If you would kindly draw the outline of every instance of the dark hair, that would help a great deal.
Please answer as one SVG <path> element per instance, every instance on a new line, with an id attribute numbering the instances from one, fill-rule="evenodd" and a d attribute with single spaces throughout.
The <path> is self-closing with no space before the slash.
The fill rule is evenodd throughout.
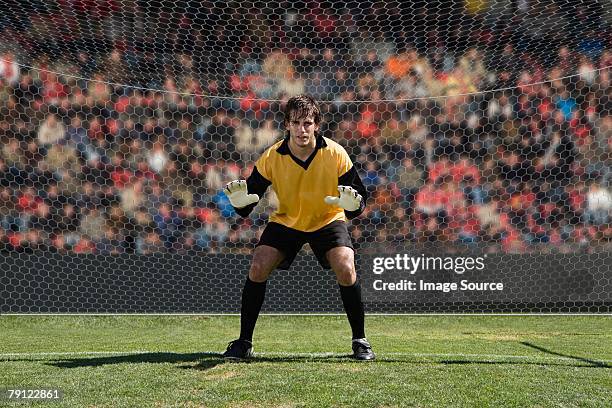
<path id="1" fill-rule="evenodd" d="M 293 111 L 298 119 L 312 115 L 316 125 L 320 124 L 322 116 L 320 108 L 315 99 L 308 95 L 304 94 L 300 94 L 289 99 L 286 104 L 284 112 L 285 118 L 284 117 L 285 122 L 289 121 Z"/>

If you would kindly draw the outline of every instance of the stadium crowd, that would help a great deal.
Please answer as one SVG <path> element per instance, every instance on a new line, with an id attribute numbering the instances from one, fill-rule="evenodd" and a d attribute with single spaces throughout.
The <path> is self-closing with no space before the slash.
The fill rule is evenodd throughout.
<path id="1" fill-rule="evenodd" d="M 611 48 L 604 33 L 592 24 L 574 24 L 584 17 L 553 10 L 557 31 L 565 27 L 579 37 L 569 44 L 553 32 L 543 36 L 529 26 L 529 13 L 518 23 L 499 26 L 467 12 L 432 20 L 425 9 L 418 9 L 411 33 L 401 28 L 402 11 L 379 2 L 357 15 L 318 1 L 305 8 L 269 14 L 265 8 L 216 10 L 213 1 L 206 10 L 166 16 L 163 9 L 149 11 L 151 21 L 174 27 L 147 48 L 126 43 L 113 19 L 119 14 L 113 1 L 101 2 L 94 20 L 85 0 L 80 17 L 49 29 L 54 11 L 33 9 L 13 19 L 1 21 L 0 88 L 0 250 L 28 252 L 42 249 L 63 252 L 113 254 L 170 251 L 247 252 L 255 242 L 276 200 L 270 192 L 249 219 L 239 219 L 221 190 L 226 181 L 247 177 L 259 153 L 282 136 L 282 104 L 292 95 L 307 92 L 322 102 L 325 115 L 322 133 L 347 147 L 371 195 L 366 211 L 350 228 L 356 244 L 393 249 L 440 242 L 449 252 L 478 247 L 492 252 L 591 251 L 611 248 L 612 190 Z M 98 36 L 92 49 L 78 32 Z M 228 58 L 203 58 L 228 49 Z"/>

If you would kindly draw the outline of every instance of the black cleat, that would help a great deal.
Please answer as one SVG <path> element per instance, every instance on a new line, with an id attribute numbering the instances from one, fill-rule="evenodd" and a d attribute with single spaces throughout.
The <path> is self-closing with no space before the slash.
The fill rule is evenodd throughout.
<path id="1" fill-rule="evenodd" d="M 368 341 L 364 338 L 362 339 L 354 339 L 352 342 L 353 357 L 357 360 L 366 361 L 373 360 L 375 359 L 375 355 Z"/>
<path id="2" fill-rule="evenodd" d="M 228 344 L 227 349 L 223 354 L 224 358 L 229 361 L 239 361 L 253 357 L 253 351 L 252 342 L 246 340 L 239 339 L 232 341 Z"/>

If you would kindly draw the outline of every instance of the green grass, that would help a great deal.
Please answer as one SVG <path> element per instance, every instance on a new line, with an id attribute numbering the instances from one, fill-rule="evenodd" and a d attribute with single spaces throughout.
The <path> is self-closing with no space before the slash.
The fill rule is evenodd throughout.
<path id="1" fill-rule="evenodd" d="M 610 407 L 612 399 L 612 318 L 608 316 L 368 316 L 367 322 L 368 337 L 378 355 L 378 361 L 367 363 L 354 362 L 347 357 L 350 349 L 348 324 L 344 316 L 261 316 L 255 335 L 255 350 L 260 356 L 247 363 L 225 363 L 218 354 L 237 334 L 240 318 L 233 316 L 187 316 L 183 317 L 97 316 L 0 316 L 0 387 L 59 387 L 66 393 L 62 402 L 13 403 L 14 406 L 126 407 L 302 407 L 406 407 L 457 407 L 549 407 Z M 0 406 L 11 406 L 5 399 Z"/>

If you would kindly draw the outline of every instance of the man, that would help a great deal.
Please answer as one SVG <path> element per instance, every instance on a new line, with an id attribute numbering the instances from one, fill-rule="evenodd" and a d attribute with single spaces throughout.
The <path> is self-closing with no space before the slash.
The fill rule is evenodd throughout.
<path id="1" fill-rule="evenodd" d="M 361 298 L 361 288 L 356 276 L 352 243 L 347 228 L 346 220 L 356 217 L 363 212 L 368 194 L 346 151 L 337 143 L 318 134 L 322 115 L 316 101 L 308 95 L 299 95 L 289 99 L 286 105 L 284 124 L 288 132 L 286 137 L 266 150 L 258 160 L 248 180 L 236 180 L 227 184 L 224 190 L 238 214 L 247 217 L 268 187 L 272 186 L 278 197 L 279 208 L 271 217 L 254 251 L 252 262 L 242 294 L 240 338 L 229 343 L 224 357 L 229 360 L 240 360 L 252 356 L 252 337 L 257 318 L 264 300 L 267 280 L 274 268 L 288 269 L 303 245 L 308 242 L 321 265 L 335 272 L 342 300 L 352 331 L 352 346 L 354 359 L 371 361 L 375 356 L 370 345 L 365 337 L 363 304 Z"/>

